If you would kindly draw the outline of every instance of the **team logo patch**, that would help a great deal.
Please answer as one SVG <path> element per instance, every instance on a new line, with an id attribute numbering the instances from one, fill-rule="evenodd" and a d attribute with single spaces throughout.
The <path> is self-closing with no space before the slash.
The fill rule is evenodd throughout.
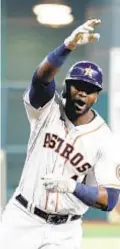
<path id="1" fill-rule="evenodd" d="M 94 71 L 91 67 L 90 65 L 89 67 L 84 69 L 84 76 L 87 76 L 92 77 L 92 76 L 94 72 Z"/>
<path id="2" fill-rule="evenodd" d="M 120 164 L 119 164 L 116 169 L 116 174 L 118 179 L 120 180 Z"/>

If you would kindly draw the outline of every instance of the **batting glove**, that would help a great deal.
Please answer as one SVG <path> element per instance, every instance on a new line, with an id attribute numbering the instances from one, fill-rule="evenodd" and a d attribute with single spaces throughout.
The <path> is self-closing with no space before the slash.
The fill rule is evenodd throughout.
<path id="1" fill-rule="evenodd" d="M 46 190 L 53 193 L 57 192 L 60 193 L 73 193 L 76 187 L 76 182 L 72 179 L 66 178 L 62 176 L 57 176 L 53 174 L 49 174 L 47 175 L 43 177 L 42 176 L 43 184 L 44 185 Z"/>
<path id="2" fill-rule="evenodd" d="M 81 25 L 73 31 L 69 37 L 65 39 L 64 43 L 68 48 L 72 50 L 76 48 L 77 45 L 83 45 L 88 43 L 92 41 L 99 40 L 100 36 L 100 34 L 98 33 L 94 33 L 94 29 L 97 24 L 101 23 L 101 20 L 99 19 L 92 19 L 87 21 L 82 25 Z"/>

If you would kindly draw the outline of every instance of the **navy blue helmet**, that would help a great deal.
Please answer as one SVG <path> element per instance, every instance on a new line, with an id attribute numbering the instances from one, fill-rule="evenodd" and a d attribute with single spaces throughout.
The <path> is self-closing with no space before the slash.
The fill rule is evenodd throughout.
<path id="1" fill-rule="evenodd" d="M 70 69 L 68 72 L 67 77 L 66 75 L 65 82 L 66 84 L 73 80 L 74 81 L 78 81 L 79 84 L 79 81 L 83 81 L 92 84 L 94 86 L 96 86 L 97 90 L 100 91 L 103 89 L 103 76 L 102 69 L 96 64 L 92 62 L 88 61 L 82 61 L 75 63 Z"/>

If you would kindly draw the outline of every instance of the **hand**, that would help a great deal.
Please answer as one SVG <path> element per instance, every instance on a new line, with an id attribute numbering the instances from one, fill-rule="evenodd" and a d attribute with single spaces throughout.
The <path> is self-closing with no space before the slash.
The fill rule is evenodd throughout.
<path id="1" fill-rule="evenodd" d="M 64 176 L 57 176 L 53 174 L 47 174 L 46 176 L 42 177 L 43 182 L 43 186 L 44 185 L 46 190 L 53 193 L 55 192 L 62 193 L 73 193 L 76 187 L 76 183 L 73 179 L 62 177 Z"/>
<path id="2" fill-rule="evenodd" d="M 65 39 L 64 43 L 68 48 L 72 50 L 73 49 L 75 49 L 77 45 L 83 45 L 88 43 L 92 41 L 99 40 L 100 36 L 100 34 L 98 33 L 94 33 L 94 29 L 97 24 L 101 23 L 101 20 L 99 19 L 92 19 L 87 21 L 82 25 L 81 25 L 73 31 L 69 37 Z"/>

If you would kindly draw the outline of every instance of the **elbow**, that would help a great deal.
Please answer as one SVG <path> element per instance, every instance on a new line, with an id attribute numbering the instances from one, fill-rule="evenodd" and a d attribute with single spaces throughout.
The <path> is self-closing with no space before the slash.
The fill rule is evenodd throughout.
<path id="1" fill-rule="evenodd" d="M 112 204 L 114 203 L 110 204 L 106 205 L 108 206 L 101 207 L 101 210 L 107 212 L 108 212 L 112 211 L 115 207 L 117 203 L 116 201 L 116 203 Z"/>
<path id="2" fill-rule="evenodd" d="M 120 190 L 111 188 L 106 188 L 108 195 L 108 202 L 107 207 L 102 211 L 106 211 L 109 212 L 113 210 L 117 204 L 118 202 L 120 191 Z"/>
<path id="3" fill-rule="evenodd" d="M 112 206 L 109 207 L 108 205 L 105 209 L 101 210 L 104 211 L 109 212 L 113 210 L 116 205 Z"/>

